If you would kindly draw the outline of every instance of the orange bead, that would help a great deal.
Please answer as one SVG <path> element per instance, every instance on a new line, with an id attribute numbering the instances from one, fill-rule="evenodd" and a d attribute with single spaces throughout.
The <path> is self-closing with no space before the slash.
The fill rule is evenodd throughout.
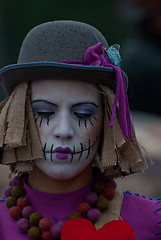
<path id="1" fill-rule="evenodd" d="M 112 188 L 106 188 L 104 191 L 104 197 L 108 200 L 112 200 L 115 196 L 115 190 Z"/>
<path id="2" fill-rule="evenodd" d="M 79 213 L 82 215 L 86 215 L 87 213 L 90 209 L 90 205 L 86 202 L 83 202 L 79 204 L 78 209 Z"/>
<path id="3" fill-rule="evenodd" d="M 9 211 L 10 216 L 14 219 L 19 219 L 21 216 L 21 210 L 18 206 L 14 206 L 10 208 Z"/>
<path id="4" fill-rule="evenodd" d="M 21 197 L 19 198 L 18 198 L 17 202 L 17 206 L 18 206 L 22 209 L 25 207 L 30 205 L 30 204 L 27 198 L 25 197 Z"/>
<path id="5" fill-rule="evenodd" d="M 52 240 L 53 239 L 51 235 L 51 232 L 50 231 L 46 231 L 42 233 L 41 238 L 44 240 Z"/>
<path id="6" fill-rule="evenodd" d="M 40 230 L 41 229 L 45 231 L 46 231 L 50 229 L 52 225 L 51 221 L 47 218 L 42 218 L 39 223 Z"/>

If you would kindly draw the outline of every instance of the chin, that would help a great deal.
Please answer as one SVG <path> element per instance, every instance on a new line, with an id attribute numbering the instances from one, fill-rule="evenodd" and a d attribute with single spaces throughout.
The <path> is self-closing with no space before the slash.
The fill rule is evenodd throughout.
<path id="1" fill-rule="evenodd" d="M 43 172 L 46 176 L 56 180 L 62 180 L 62 181 L 66 180 L 70 180 L 80 175 L 86 169 L 87 169 L 90 163 L 91 162 L 84 164 L 80 165 L 76 164 L 62 164 L 56 163 L 58 164 L 52 164 L 54 163 L 47 161 L 42 160 L 44 159 L 40 159 L 37 161 L 35 161 L 36 166 Z"/>

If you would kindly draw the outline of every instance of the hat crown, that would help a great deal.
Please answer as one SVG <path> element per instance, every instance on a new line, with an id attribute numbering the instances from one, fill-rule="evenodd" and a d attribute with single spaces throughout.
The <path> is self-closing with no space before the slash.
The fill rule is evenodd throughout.
<path id="1" fill-rule="evenodd" d="M 55 21 L 51 22 L 47 22 L 37 26 L 30 31 L 27 35 L 23 42 L 18 59 L 18 63 L 36 62 L 51 61 L 77 60 L 84 60 L 84 55 L 88 47 L 92 46 L 99 42 L 102 42 L 104 47 L 108 48 L 108 45 L 103 35 L 95 28 L 87 24 L 79 22 L 73 21 Z"/>

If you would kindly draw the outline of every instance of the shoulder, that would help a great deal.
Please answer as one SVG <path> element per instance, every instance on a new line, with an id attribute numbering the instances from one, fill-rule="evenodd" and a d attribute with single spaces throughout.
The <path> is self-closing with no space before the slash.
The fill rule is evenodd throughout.
<path id="1" fill-rule="evenodd" d="M 134 230 L 136 234 L 136 240 L 142 240 L 140 239 L 151 240 L 155 239 L 157 240 L 161 238 L 161 198 L 159 198 L 155 200 L 150 198 L 146 198 L 145 196 L 138 194 L 132 194 L 132 193 L 128 191 L 124 193 L 124 196 L 121 211 L 121 216 L 124 220 L 128 222 Z M 137 236 L 141 236 L 138 239 Z"/>

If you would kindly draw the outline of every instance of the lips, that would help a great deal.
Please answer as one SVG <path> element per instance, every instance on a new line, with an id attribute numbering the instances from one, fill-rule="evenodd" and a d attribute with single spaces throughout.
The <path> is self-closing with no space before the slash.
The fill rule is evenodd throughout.
<path id="1" fill-rule="evenodd" d="M 72 151 L 69 147 L 61 148 L 63 147 L 57 147 L 54 151 L 56 154 L 56 158 L 58 159 L 62 159 L 63 160 L 68 158 L 68 154 L 73 152 Z"/>
<path id="2" fill-rule="evenodd" d="M 63 147 L 65 148 L 61 147 L 56 147 L 58 148 L 55 148 L 54 152 L 59 153 L 70 153 L 73 151 L 68 147 Z"/>

